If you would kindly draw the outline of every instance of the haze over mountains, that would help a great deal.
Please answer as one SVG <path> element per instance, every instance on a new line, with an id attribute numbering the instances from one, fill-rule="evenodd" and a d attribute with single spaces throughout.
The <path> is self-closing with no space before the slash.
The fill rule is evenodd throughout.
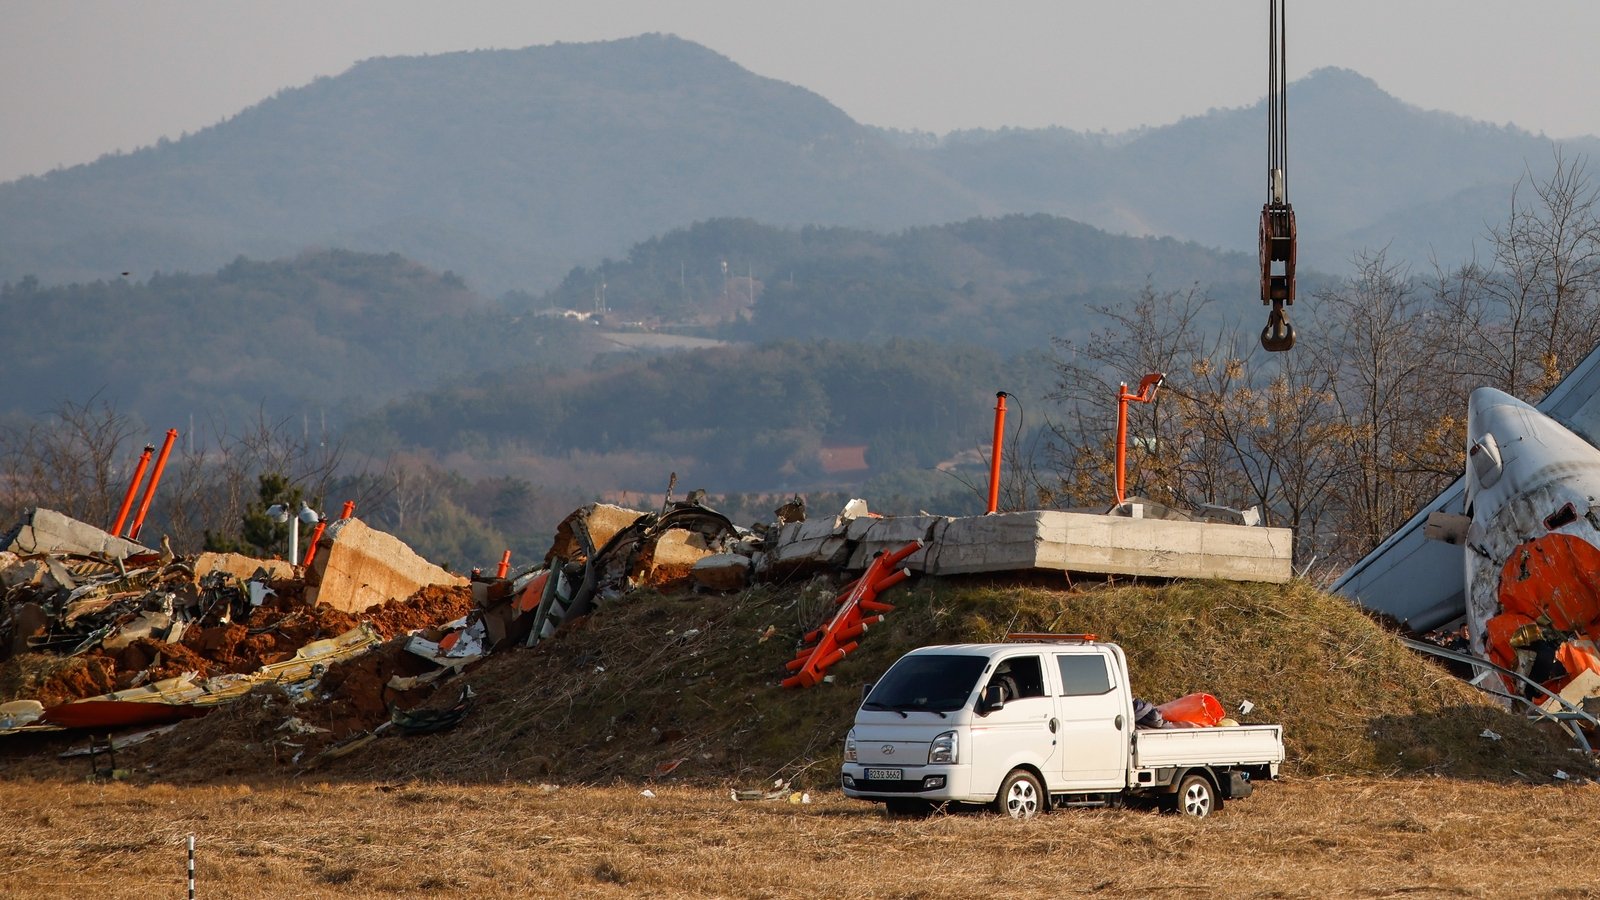
<path id="1" fill-rule="evenodd" d="M 283 92 L 210 129 L 126 155 L 0 185 L 0 280 L 89 281 L 130 272 L 212 271 L 240 255 L 272 259 L 315 246 L 403 254 L 488 292 L 546 290 L 568 273 L 667 230 L 711 217 L 740 216 L 775 225 L 842 225 L 885 230 L 1008 213 L 1052 212 L 1115 232 L 1171 236 L 1229 250 L 1254 251 L 1256 210 L 1265 198 L 1262 108 L 1214 110 L 1169 126 L 1114 137 L 1056 129 L 961 133 L 933 141 L 858 124 L 814 92 L 752 74 L 711 50 L 674 37 L 650 35 L 613 42 L 368 60 L 341 75 Z M 1463 260 L 1527 166 L 1539 172 L 1551 158 L 1550 142 L 1533 134 L 1410 107 L 1353 72 L 1323 69 L 1290 86 L 1291 198 L 1299 214 L 1302 265 L 1336 271 L 1357 248 L 1385 246 L 1411 262 Z M 1567 142 L 1568 153 L 1592 152 L 1600 140 Z"/>

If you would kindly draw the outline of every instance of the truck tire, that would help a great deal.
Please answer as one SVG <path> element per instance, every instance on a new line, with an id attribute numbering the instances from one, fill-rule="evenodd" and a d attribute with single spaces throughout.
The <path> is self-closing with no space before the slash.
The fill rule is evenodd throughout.
<path id="1" fill-rule="evenodd" d="M 1004 780 L 993 804 L 994 810 L 1015 819 L 1030 819 L 1046 809 L 1044 797 L 1039 780 L 1031 772 L 1019 768 L 1011 771 Z"/>
<path id="2" fill-rule="evenodd" d="M 1170 811 L 1197 818 L 1205 818 L 1220 806 L 1217 799 L 1215 788 L 1205 776 L 1200 774 L 1189 774 L 1182 779 L 1177 790 L 1167 802 L 1166 808 Z"/>

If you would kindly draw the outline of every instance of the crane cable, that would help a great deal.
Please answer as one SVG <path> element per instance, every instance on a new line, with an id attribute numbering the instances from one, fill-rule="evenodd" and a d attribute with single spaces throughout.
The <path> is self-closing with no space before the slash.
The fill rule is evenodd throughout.
<path id="1" fill-rule="evenodd" d="M 1269 200 L 1275 204 L 1287 204 L 1287 172 L 1288 166 L 1286 96 L 1286 32 L 1284 0 L 1269 0 L 1269 62 L 1267 101 L 1268 123 Z"/>

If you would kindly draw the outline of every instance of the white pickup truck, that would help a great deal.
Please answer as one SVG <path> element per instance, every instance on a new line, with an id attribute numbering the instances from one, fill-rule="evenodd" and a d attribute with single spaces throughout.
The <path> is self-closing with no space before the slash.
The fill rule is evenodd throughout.
<path id="1" fill-rule="evenodd" d="M 925 646 L 905 654 L 868 690 L 845 742 L 841 781 L 846 796 L 885 803 L 890 812 L 911 813 L 945 802 L 984 803 L 1015 818 L 1028 818 L 1053 806 L 1101 806 L 1130 796 L 1155 799 L 1165 808 L 1201 818 L 1221 809 L 1225 801 L 1250 796 L 1254 780 L 1276 777 L 1285 755 L 1280 725 L 1264 725 L 1136 730 L 1125 654 L 1118 645 L 1082 636 L 1020 643 Z"/>

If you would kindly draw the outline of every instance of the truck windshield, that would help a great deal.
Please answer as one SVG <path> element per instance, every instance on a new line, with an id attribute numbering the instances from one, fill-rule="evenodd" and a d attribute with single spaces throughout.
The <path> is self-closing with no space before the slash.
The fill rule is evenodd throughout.
<path id="1" fill-rule="evenodd" d="M 973 691 L 977 681 L 987 662 L 987 657 L 966 655 L 918 655 L 901 658 L 874 686 L 862 708 L 886 710 L 921 710 L 933 712 L 946 712 L 962 708 Z"/>

